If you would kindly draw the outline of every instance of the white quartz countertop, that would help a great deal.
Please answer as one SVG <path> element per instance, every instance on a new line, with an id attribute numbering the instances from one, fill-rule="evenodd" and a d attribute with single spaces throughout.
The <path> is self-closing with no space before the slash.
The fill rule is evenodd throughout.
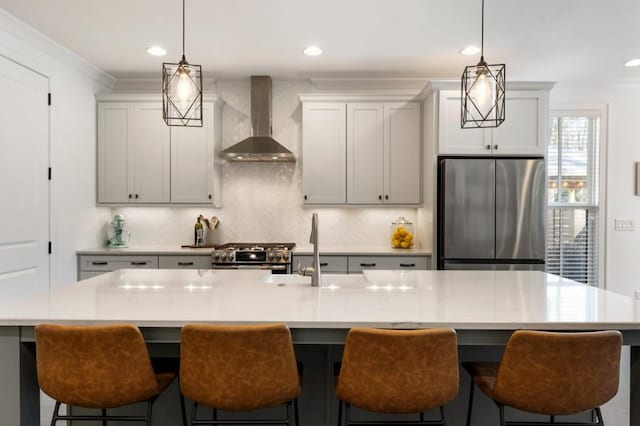
<path id="1" fill-rule="evenodd" d="M 49 294 L 26 296 L 14 296 L 5 293 L 0 300 L 0 325 L 32 325 L 44 322 L 83 324 L 124 322 L 153 327 L 178 327 L 189 322 L 232 323 L 283 322 L 294 328 L 349 328 L 355 326 L 395 328 L 422 328 L 444 326 L 459 329 L 512 329 L 516 328 L 569 329 L 637 328 L 639 316 L 636 304 L 631 298 L 540 272 L 522 271 L 369 271 L 356 275 L 323 275 L 323 288 L 311 287 L 303 276 L 271 275 L 262 271 L 198 270 L 138 270 L 116 271 L 56 289 Z"/>
<path id="2" fill-rule="evenodd" d="M 110 248 L 106 247 L 78 250 L 77 255 L 146 255 L 150 256 L 159 255 L 210 255 L 213 250 L 211 247 L 205 248 L 181 248 L 180 245 L 150 245 L 146 246 L 135 246 L 127 248 Z M 321 255 L 414 255 L 428 256 L 432 253 L 426 250 L 416 249 L 395 249 L 388 247 L 364 246 L 351 247 L 331 246 L 324 246 L 320 245 L 320 251 Z M 297 246 L 294 250 L 294 254 L 303 255 L 308 255 L 313 254 L 313 247 L 309 245 Z"/>

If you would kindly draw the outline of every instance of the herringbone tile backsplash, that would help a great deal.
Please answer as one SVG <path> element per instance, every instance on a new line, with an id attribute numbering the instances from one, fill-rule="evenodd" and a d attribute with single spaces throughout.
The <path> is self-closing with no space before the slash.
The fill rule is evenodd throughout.
<path id="1" fill-rule="evenodd" d="M 221 242 L 234 241 L 291 241 L 301 244 L 308 244 L 312 212 L 319 212 L 321 244 L 329 246 L 387 246 L 390 223 L 402 215 L 415 224 L 418 209 L 404 208 L 311 208 L 302 206 L 302 161 L 294 163 L 274 163 L 242 164 L 225 162 L 223 172 L 223 209 L 187 208 L 123 208 L 113 209 L 112 213 L 123 213 L 131 230 L 131 245 L 147 245 L 160 244 L 175 245 L 193 242 L 193 226 L 198 215 L 217 216 L 221 221 L 218 238 Z M 307 81 L 273 81 L 273 137 L 294 152 L 298 158 L 302 148 L 302 110 L 297 94 L 311 92 L 311 84 Z M 249 136 L 250 132 L 250 81 L 246 80 L 217 81 L 217 93 L 225 102 L 223 110 L 223 148 L 227 147 Z M 422 233 L 422 229 L 416 224 L 418 234 Z"/>

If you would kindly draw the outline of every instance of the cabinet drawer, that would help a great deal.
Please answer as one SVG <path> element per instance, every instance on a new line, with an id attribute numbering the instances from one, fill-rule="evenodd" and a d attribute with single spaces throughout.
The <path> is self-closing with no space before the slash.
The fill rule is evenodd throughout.
<path id="1" fill-rule="evenodd" d="M 348 264 L 346 256 L 320 256 L 320 268 L 322 273 L 342 273 L 346 274 L 348 271 Z M 313 256 L 301 255 L 294 255 L 293 260 L 292 258 L 294 271 L 297 269 L 299 261 L 302 267 L 308 267 L 312 266 L 313 260 Z"/>
<path id="2" fill-rule="evenodd" d="M 134 268 L 151 269 L 158 269 L 158 256 L 129 256 L 113 255 L 111 256 L 82 256 L 80 262 L 80 268 L 81 272 L 90 271 L 111 271 L 121 269 L 130 269 Z"/>
<path id="3" fill-rule="evenodd" d="M 204 256 L 159 256 L 159 269 L 211 269 L 211 256 L 208 255 Z"/>
<path id="4" fill-rule="evenodd" d="M 360 273 L 365 269 L 378 269 L 401 270 L 426 270 L 429 266 L 429 258 L 425 256 L 349 256 L 348 268 L 349 273 Z"/>

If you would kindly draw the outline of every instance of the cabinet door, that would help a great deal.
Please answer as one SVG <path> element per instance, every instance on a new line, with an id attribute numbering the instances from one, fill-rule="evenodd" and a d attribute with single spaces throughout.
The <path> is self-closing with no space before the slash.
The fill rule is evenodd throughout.
<path id="1" fill-rule="evenodd" d="M 507 92 L 507 97 L 505 101 L 505 120 L 499 127 L 492 130 L 492 145 L 494 154 L 515 155 L 544 155 L 545 147 L 545 131 L 546 127 L 544 107 L 546 95 L 536 91 L 529 92 Z"/>
<path id="2" fill-rule="evenodd" d="M 162 104 L 156 103 L 141 103 L 135 105 L 135 111 L 134 127 L 135 131 L 133 148 L 134 152 L 134 201 L 141 203 L 170 203 L 170 132 L 162 118 Z"/>
<path id="3" fill-rule="evenodd" d="M 490 129 L 461 129 L 461 95 L 459 91 L 447 90 L 440 91 L 439 110 L 439 154 L 466 155 L 491 155 L 491 138 Z"/>
<path id="4" fill-rule="evenodd" d="M 384 176 L 384 202 L 391 204 L 419 204 L 421 200 L 421 130 L 420 104 L 416 103 L 384 103 Z"/>
<path id="5" fill-rule="evenodd" d="M 133 193 L 133 152 L 131 148 L 133 144 L 133 124 L 134 116 L 132 103 L 98 103 L 98 151 L 97 155 L 98 169 L 98 203 L 125 203 L 130 202 L 129 195 Z"/>
<path id="6" fill-rule="evenodd" d="M 347 105 L 347 204 L 376 204 L 383 203 L 384 182 L 383 165 L 384 146 L 383 137 L 384 109 L 382 104 L 376 103 L 353 103 Z"/>
<path id="7" fill-rule="evenodd" d="M 346 103 L 305 103 L 303 107 L 303 185 L 304 203 L 309 204 L 344 204 L 346 200 Z"/>
<path id="8" fill-rule="evenodd" d="M 214 150 L 214 110 L 213 105 L 204 103 L 203 108 L 203 127 L 171 127 L 171 203 L 212 203 L 213 199 L 212 189 L 213 185 Z"/>

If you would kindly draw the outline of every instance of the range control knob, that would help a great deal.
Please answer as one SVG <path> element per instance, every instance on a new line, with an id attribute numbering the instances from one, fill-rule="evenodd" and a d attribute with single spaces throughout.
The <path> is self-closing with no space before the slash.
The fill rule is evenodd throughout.
<path id="1" fill-rule="evenodd" d="M 286 251 L 283 255 L 284 260 L 288 260 L 289 258 L 289 253 L 287 252 Z"/>
<path id="2" fill-rule="evenodd" d="M 276 260 L 279 261 L 282 259 L 282 255 L 279 251 L 276 255 Z"/>
<path id="3" fill-rule="evenodd" d="M 275 253 L 270 252 L 268 256 L 268 258 L 270 261 L 274 260 L 275 255 L 273 254 Z"/>
<path id="4" fill-rule="evenodd" d="M 229 261 L 233 261 L 234 259 L 234 253 L 230 253 L 229 256 Z"/>
<path id="5" fill-rule="evenodd" d="M 220 254 L 217 252 L 216 251 L 213 255 L 213 259 L 216 261 L 218 261 L 220 258 Z"/>
<path id="6" fill-rule="evenodd" d="M 227 257 L 227 253 L 222 253 L 221 258 L 222 261 L 226 261 Z"/>

